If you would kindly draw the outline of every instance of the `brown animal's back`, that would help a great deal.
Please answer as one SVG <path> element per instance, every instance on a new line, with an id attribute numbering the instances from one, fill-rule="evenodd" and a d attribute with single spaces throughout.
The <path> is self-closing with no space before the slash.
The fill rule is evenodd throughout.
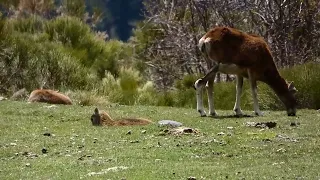
<path id="1" fill-rule="evenodd" d="M 235 64 L 245 70 L 250 68 L 256 80 L 266 81 L 265 73 L 268 73 L 269 71 L 273 71 L 272 74 L 276 74 L 278 76 L 278 72 L 273 59 L 272 54 L 266 41 L 260 36 L 252 34 L 248 34 L 239 30 L 227 27 L 216 27 L 211 30 L 204 35 L 204 39 L 210 38 L 210 51 L 208 55 L 213 59 L 219 62 L 227 64 Z M 248 75 L 244 74 L 242 75 L 246 77 Z"/>
<path id="2" fill-rule="evenodd" d="M 143 125 L 147 125 L 153 122 L 149 120 L 142 118 L 124 118 L 116 120 L 113 120 L 108 113 L 104 111 L 100 111 L 96 108 L 94 111 L 94 113 L 91 117 L 91 121 L 93 125 L 98 126 L 124 126 Z"/>
<path id="3" fill-rule="evenodd" d="M 260 66 L 260 65 L 273 63 L 273 59 L 271 53 L 267 44 L 262 37 L 256 35 L 248 34 L 239 30 L 227 27 L 216 27 L 208 32 L 205 36 L 211 38 L 211 45 L 214 50 L 214 53 L 215 59 L 222 63 L 229 63 L 236 64 L 240 66 L 245 68 L 249 68 L 253 66 Z M 266 56 L 268 58 L 262 58 Z"/>
<path id="4" fill-rule="evenodd" d="M 63 94 L 53 90 L 47 89 L 39 89 L 32 91 L 28 100 L 30 102 L 44 102 L 52 104 L 64 104 L 71 105 L 72 103 L 71 99 L 67 96 Z"/>
<path id="5" fill-rule="evenodd" d="M 150 120 L 141 118 L 121 118 L 123 119 L 115 120 L 116 124 L 116 126 L 124 126 L 139 125 L 146 125 L 152 123 Z"/>

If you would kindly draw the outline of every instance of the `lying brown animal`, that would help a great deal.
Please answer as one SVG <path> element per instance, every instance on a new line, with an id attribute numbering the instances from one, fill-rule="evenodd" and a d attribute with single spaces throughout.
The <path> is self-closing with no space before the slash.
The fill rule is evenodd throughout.
<path id="1" fill-rule="evenodd" d="M 71 99 L 67 96 L 63 94 L 53 90 L 47 89 L 39 89 L 32 91 L 28 100 L 28 102 L 43 102 L 51 104 L 62 104 L 71 105 L 72 103 Z"/>
<path id="2" fill-rule="evenodd" d="M 141 118 L 124 118 L 116 120 L 113 120 L 107 112 L 103 111 L 101 111 L 99 112 L 98 108 L 95 108 L 94 113 L 91 117 L 91 119 L 92 125 L 97 126 L 123 126 L 142 125 L 147 125 L 153 122 L 149 120 Z"/>

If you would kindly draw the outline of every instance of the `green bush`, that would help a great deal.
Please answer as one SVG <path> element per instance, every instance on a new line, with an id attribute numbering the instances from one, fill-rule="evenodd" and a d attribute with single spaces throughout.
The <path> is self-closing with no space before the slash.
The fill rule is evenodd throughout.
<path id="1" fill-rule="evenodd" d="M 89 26 L 84 23 L 79 19 L 75 17 L 61 16 L 53 20 L 47 22 L 45 26 L 45 32 L 49 35 L 49 39 L 52 41 L 58 41 L 66 45 L 70 45 L 71 47 L 76 48 L 82 45 L 81 42 L 82 42 L 89 36 L 91 31 Z"/>
<path id="2" fill-rule="evenodd" d="M 117 78 L 119 75 L 120 71 L 119 67 L 122 66 L 128 68 L 130 67 L 131 61 L 130 56 L 131 58 L 132 50 L 129 45 L 117 40 L 111 40 L 107 42 L 106 42 L 103 48 L 101 54 L 102 52 L 101 56 L 97 57 L 97 58 L 92 66 L 92 67 L 96 73 L 97 72 L 98 77 L 103 78 L 105 74 L 105 71 L 107 71 Z"/>
<path id="3" fill-rule="evenodd" d="M 139 72 L 131 68 L 121 68 L 118 79 L 116 78 L 111 74 L 107 72 L 105 76 L 102 80 L 101 83 L 98 88 L 100 93 L 106 95 L 111 102 L 128 105 L 132 105 L 136 104 L 136 101 L 138 97 L 138 89 L 140 85 L 141 81 L 141 76 L 140 78 Z"/>
<path id="4" fill-rule="evenodd" d="M 6 51 L 7 55 L 5 57 L 1 57 L 0 62 L 3 66 L 1 84 L 4 84 L 4 88 L 6 93 L 15 91 L 19 89 L 24 88 L 31 90 L 35 88 L 40 88 L 45 81 L 47 87 L 59 89 L 60 88 L 70 88 L 75 89 L 83 87 L 86 87 L 87 79 L 88 69 L 82 67 L 73 57 L 68 54 L 62 53 L 57 46 L 60 46 L 47 41 L 40 41 L 41 35 L 36 36 L 23 33 L 13 33 L 6 41 Z"/>
<path id="5" fill-rule="evenodd" d="M 32 34 L 41 33 L 44 31 L 45 24 L 47 20 L 46 20 L 39 16 L 35 15 L 31 15 L 30 17 L 24 18 L 13 18 L 9 20 L 8 21 L 8 26 L 12 26 L 10 27 L 15 31 L 24 33 L 28 33 Z"/>
<path id="6" fill-rule="evenodd" d="M 147 81 L 146 83 L 141 86 L 138 90 L 138 96 L 136 102 L 136 104 L 143 105 L 155 105 L 157 104 L 155 100 L 157 99 L 157 94 L 158 94 L 154 86 L 152 81 Z"/>
<path id="7" fill-rule="evenodd" d="M 296 66 L 292 68 L 282 70 L 282 73 L 287 80 L 289 81 L 293 81 L 295 86 L 296 87 L 298 91 L 296 95 L 299 103 L 300 108 L 306 108 L 319 109 L 320 107 L 320 64 L 318 63 L 308 63 L 302 65 Z"/>

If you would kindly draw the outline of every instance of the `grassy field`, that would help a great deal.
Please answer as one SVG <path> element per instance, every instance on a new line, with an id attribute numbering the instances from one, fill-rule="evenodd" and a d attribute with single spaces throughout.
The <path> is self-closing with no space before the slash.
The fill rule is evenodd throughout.
<path id="1" fill-rule="evenodd" d="M 109 112 L 113 118 L 128 117 L 142 117 L 152 119 L 156 124 L 140 127 L 93 127 L 89 119 L 95 107 L 85 106 L 61 106 L 53 107 L 47 104 L 5 101 L 0 101 L 0 179 L 139 179 L 158 180 L 171 179 L 187 179 L 191 177 L 198 179 L 320 179 L 320 112 L 313 110 L 298 110 L 298 117 L 287 117 L 285 111 L 271 112 L 266 111 L 264 117 L 252 117 L 234 118 L 227 115 L 232 115 L 232 111 L 218 111 L 220 118 L 200 117 L 195 109 L 142 106 L 122 106 L 98 107 Z M 168 119 L 182 122 L 185 126 L 198 129 L 201 133 L 194 135 L 187 135 L 175 136 L 162 133 L 165 128 L 157 126 L 157 120 Z M 246 122 L 267 122 L 272 121 L 277 123 L 277 127 L 270 129 L 264 129 L 245 126 Z M 250 110 L 246 113 L 252 114 Z M 129 130 L 132 134 L 127 134 Z"/>

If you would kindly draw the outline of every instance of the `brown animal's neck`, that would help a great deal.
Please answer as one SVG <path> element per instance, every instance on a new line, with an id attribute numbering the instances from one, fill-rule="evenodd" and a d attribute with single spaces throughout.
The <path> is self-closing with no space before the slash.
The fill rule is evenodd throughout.
<path id="1" fill-rule="evenodd" d="M 267 70 L 264 75 L 264 82 L 268 84 L 275 92 L 279 97 L 286 95 L 289 91 L 288 90 L 288 86 L 286 82 L 281 76 L 276 68 L 272 68 L 272 70 Z"/>

